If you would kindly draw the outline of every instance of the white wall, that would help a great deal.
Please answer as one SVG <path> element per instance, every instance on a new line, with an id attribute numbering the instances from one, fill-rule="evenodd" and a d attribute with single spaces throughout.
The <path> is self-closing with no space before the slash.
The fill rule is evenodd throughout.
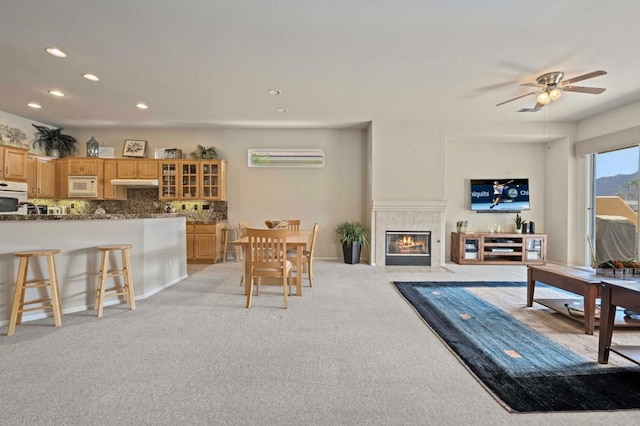
<path id="1" fill-rule="evenodd" d="M 468 203 L 468 179 L 501 176 L 519 176 L 532 178 L 532 210 L 524 216 L 536 222 L 536 231 L 549 234 L 549 259 L 560 262 L 575 258 L 575 239 L 572 234 L 572 243 L 568 242 L 570 215 L 576 214 L 573 193 L 575 159 L 569 146 L 575 135 L 575 125 L 571 123 L 493 123 L 373 122 L 373 201 L 445 201 L 447 205 L 445 216 L 447 231 L 452 231 L 457 220 L 470 220 L 470 229 L 483 230 L 502 214 L 471 214 Z M 553 148 L 553 155 L 545 156 L 545 142 Z M 502 225 L 510 223 L 509 214 L 501 219 Z M 556 198 L 561 198 L 562 202 L 552 203 Z M 447 247 L 450 243 L 446 231 Z M 446 248 L 447 257 L 450 250 Z"/>
<path id="2" fill-rule="evenodd" d="M 616 108 L 593 117 L 581 121 L 577 123 L 577 136 L 576 140 L 583 140 L 634 127 L 640 125 L 640 101 Z"/>
<path id="3" fill-rule="evenodd" d="M 523 218 L 536 223 L 536 232 L 544 233 L 545 179 L 545 170 L 544 143 L 491 143 L 483 142 L 473 143 L 473 152 L 469 151 L 470 142 L 449 142 L 446 146 L 446 180 L 447 184 L 446 195 L 447 202 L 446 227 L 446 258 L 450 259 L 450 233 L 455 231 L 456 221 L 465 219 L 469 222 L 468 231 L 487 232 L 488 226 L 496 223 L 501 225 L 503 232 L 510 232 L 514 230 L 514 213 L 478 213 L 470 211 L 470 192 L 469 179 L 529 178 L 531 211 L 522 212 Z"/>
<path id="4" fill-rule="evenodd" d="M 445 174 L 444 157 L 445 147 L 441 131 L 442 124 L 438 123 L 420 122 L 373 122 L 373 145 L 372 160 L 373 180 L 372 196 L 374 201 L 443 200 L 445 196 L 443 178 Z"/>
<path id="5" fill-rule="evenodd" d="M 447 201 L 450 205 L 446 212 L 447 227 L 470 214 L 457 170 L 476 170 L 475 175 L 511 174 L 513 170 L 526 172 L 533 176 L 540 170 L 544 171 L 542 200 L 534 190 L 530 219 L 535 221 L 539 230 L 549 234 L 549 259 L 561 262 L 580 263 L 584 258 L 584 158 L 576 158 L 572 150 L 577 133 L 584 138 L 639 125 L 640 102 L 579 123 L 467 123 L 413 122 L 373 122 L 368 130 L 200 129 L 196 128 L 64 129 L 78 140 L 78 155 L 85 156 L 85 142 L 93 135 L 106 146 L 114 146 L 119 157 L 125 139 L 148 140 L 147 157 L 152 156 L 153 148 L 181 148 L 186 155 L 198 144 L 217 147 L 221 156 L 229 161 L 229 218 L 232 223 L 246 219 L 254 226 L 262 226 L 263 220 L 296 216 L 308 224 L 318 221 L 321 225 L 317 250 L 318 257 L 340 257 L 340 249 L 333 241 L 333 228 L 340 220 L 351 219 L 370 221 L 372 201 Z M 324 148 L 327 152 L 327 167 L 323 169 L 248 169 L 246 154 L 247 148 Z M 0 112 L 0 122 L 28 130 L 32 121 Z M 487 161 L 487 146 L 506 144 L 499 167 Z M 473 218 L 481 226 L 491 219 L 475 214 Z M 538 156 L 541 142 L 546 144 L 544 154 Z M 537 152 L 531 158 L 524 154 L 530 150 Z"/>
<path id="6" fill-rule="evenodd" d="M 106 146 L 114 146 L 117 157 L 121 156 L 125 138 L 147 140 L 147 157 L 153 157 L 154 148 L 181 148 L 186 156 L 198 145 L 215 146 L 220 156 L 228 161 L 228 203 L 229 223 L 236 224 L 240 221 L 248 221 L 251 226 L 264 227 L 264 220 L 297 218 L 301 219 L 304 228 L 310 229 L 315 221 L 320 225 L 315 256 L 335 258 L 341 256 L 341 251 L 333 241 L 333 230 L 340 221 L 351 219 L 361 220 L 366 218 L 366 178 L 367 153 L 366 130 L 235 129 L 183 129 L 169 128 L 93 129 L 69 129 L 69 133 L 78 139 L 78 155 L 86 155 L 86 142 L 93 136 Z M 247 164 L 247 152 L 248 148 L 320 148 L 326 150 L 326 168 L 249 168 Z"/>

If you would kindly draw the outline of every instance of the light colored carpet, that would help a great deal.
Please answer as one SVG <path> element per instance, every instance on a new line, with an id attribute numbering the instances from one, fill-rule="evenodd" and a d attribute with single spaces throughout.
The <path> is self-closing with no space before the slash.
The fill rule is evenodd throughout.
<path id="1" fill-rule="evenodd" d="M 304 296 L 291 298 L 289 310 L 282 309 L 281 290 L 268 286 L 253 301 L 252 309 L 244 309 L 243 288 L 239 286 L 240 263 L 228 262 L 207 267 L 174 286 L 138 303 L 135 312 L 122 305 L 107 307 L 103 318 L 96 318 L 93 311 L 64 315 L 61 328 L 53 328 L 51 318 L 19 325 L 13 337 L 0 336 L 1 423 L 9 425 L 38 424 L 101 424 L 314 425 L 434 425 L 480 424 L 495 425 L 565 423 L 593 425 L 611 422 L 634 425 L 640 418 L 640 412 L 574 413 L 516 415 L 507 413 L 466 370 L 397 293 L 390 281 L 400 275 L 418 280 L 456 279 L 486 275 L 472 268 L 413 272 L 405 270 L 382 271 L 369 265 L 348 265 L 335 261 L 317 261 L 313 289 L 305 279 Z M 512 270 L 486 279 L 511 280 L 524 269 Z"/>

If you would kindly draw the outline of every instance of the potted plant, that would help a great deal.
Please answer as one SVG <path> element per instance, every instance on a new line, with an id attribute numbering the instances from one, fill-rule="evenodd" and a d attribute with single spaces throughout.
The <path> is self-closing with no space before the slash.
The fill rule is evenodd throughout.
<path id="1" fill-rule="evenodd" d="M 190 153 L 191 157 L 195 159 L 214 159 L 219 158 L 215 147 L 211 146 L 212 147 L 205 147 L 201 145 L 197 145 L 196 150 Z"/>
<path id="2" fill-rule="evenodd" d="M 519 213 L 517 213 L 514 219 L 514 220 L 516 227 L 516 233 L 522 233 L 522 229 L 523 225 L 527 222 L 525 219 L 523 219 Z"/>
<path id="3" fill-rule="evenodd" d="M 368 244 L 368 235 L 366 226 L 360 222 L 354 221 L 345 221 L 339 224 L 338 224 L 335 230 L 335 241 L 343 247 L 344 262 L 348 264 L 358 264 L 360 260 L 361 248 Z"/>
<path id="4" fill-rule="evenodd" d="M 38 147 L 44 150 L 47 156 L 62 157 L 67 156 L 75 151 L 76 143 L 76 139 L 69 135 L 65 135 L 60 132 L 64 129 L 60 128 L 56 129 L 32 124 L 38 131 L 36 134 L 36 138 L 33 143 L 33 147 Z"/>

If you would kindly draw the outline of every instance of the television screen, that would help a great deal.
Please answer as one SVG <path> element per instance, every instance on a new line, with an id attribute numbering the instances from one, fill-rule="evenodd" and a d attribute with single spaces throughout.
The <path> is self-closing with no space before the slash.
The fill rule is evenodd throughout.
<path id="1" fill-rule="evenodd" d="M 471 179 L 470 184 L 471 211 L 480 212 L 519 212 L 525 210 L 530 210 L 529 187 L 528 179 Z"/>

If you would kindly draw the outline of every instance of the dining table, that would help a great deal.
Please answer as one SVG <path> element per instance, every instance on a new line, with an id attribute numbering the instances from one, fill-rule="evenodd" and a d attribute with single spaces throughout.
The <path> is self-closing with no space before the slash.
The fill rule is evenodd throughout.
<path id="1" fill-rule="evenodd" d="M 287 249 L 288 250 L 295 248 L 296 252 L 295 260 L 296 276 L 296 296 L 302 296 L 303 271 L 303 252 L 307 245 L 312 231 L 306 230 L 300 230 L 298 231 L 290 231 L 290 232 L 286 239 Z M 249 239 L 247 235 L 229 243 L 235 245 L 242 247 L 245 271 L 244 275 L 245 291 L 246 296 L 251 290 L 251 270 L 248 251 L 249 247 Z"/>

